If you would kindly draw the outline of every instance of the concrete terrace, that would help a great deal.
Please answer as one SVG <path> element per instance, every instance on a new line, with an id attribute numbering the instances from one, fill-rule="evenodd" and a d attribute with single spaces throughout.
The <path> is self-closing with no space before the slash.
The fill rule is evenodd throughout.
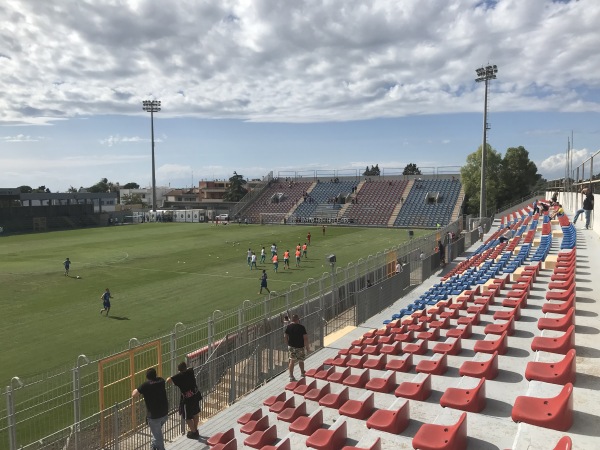
<path id="1" fill-rule="evenodd" d="M 543 304 L 562 302 L 546 301 L 557 255 L 570 250 L 561 250 L 564 229 L 555 221 L 543 227 L 541 217 L 539 225 L 528 228 L 533 239 L 531 249 L 521 267 L 535 265 L 531 258 L 543 242 L 542 236 L 550 228 L 551 242 L 546 260 L 534 281 L 528 286 L 529 292 L 519 320 L 514 320 L 515 332 L 509 336 L 507 353 L 498 355 L 498 375 L 485 381 L 485 403 L 481 412 L 467 412 L 467 448 L 480 450 L 495 449 L 540 450 L 553 449 L 562 436 L 570 436 L 575 449 L 600 449 L 600 363 L 599 325 L 600 301 L 600 281 L 592 275 L 600 249 L 600 238 L 593 230 L 582 230 L 579 223 L 576 230 L 576 293 L 575 328 L 576 378 L 573 391 L 573 425 L 565 432 L 511 420 L 514 404 L 518 396 L 555 397 L 562 391 L 563 385 L 525 379 L 527 364 L 533 361 L 560 361 L 564 355 L 532 350 L 533 338 L 541 336 L 563 336 L 562 331 L 538 330 L 538 320 L 543 317 L 560 318 L 565 316 L 543 312 Z M 289 431 L 290 423 L 281 420 L 262 403 L 269 397 L 284 394 L 288 400 L 293 395 L 296 407 L 304 402 L 309 416 L 321 409 L 323 417 L 321 428 L 336 428 L 346 422 L 347 444 L 367 449 L 377 438 L 381 438 L 381 449 L 413 449 L 412 440 L 423 424 L 454 425 L 462 414 L 462 410 L 440 406 L 440 401 L 447 388 L 472 389 L 479 383 L 479 379 L 460 375 L 459 370 L 465 361 L 488 361 L 491 355 L 475 351 L 478 343 L 500 337 L 487 331 L 485 326 L 506 324 L 506 320 L 494 320 L 493 313 L 513 311 L 502 304 L 513 291 L 527 287 L 511 285 L 521 274 L 519 269 L 513 273 L 497 273 L 494 278 L 506 281 L 488 303 L 488 310 L 480 314 L 480 322 L 472 325 L 472 336 L 461 339 L 461 350 L 447 356 L 447 369 L 444 373 L 431 375 L 431 394 L 424 400 L 407 400 L 394 394 L 394 389 L 401 383 L 421 380 L 426 375 L 415 370 L 419 362 L 444 358 L 443 354 L 433 353 L 435 344 L 454 341 L 445 337 L 447 330 L 442 327 L 439 339 L 426 342 L 426 354 L 413 354 L 413 364 L 407 372 L 370 369 L 368 379 L 392 377 L 392 392 L 374 392 L 362 387 L 348 387 L 349 399 L 364 400 L 373 394 L 374 409 L 397 409 L 408 403 L 410 419 L 406 428 L 395 434 L 366 427 L 367 419 L 374 416 L 370 411 L 363 420 L 339 414 L 338 409 L 321 406 L 286 388 L 289 382 L 287 373 L 282 374 L 200 426 L 201 439 L 197 441 L 183 437 L 167 445 L 168 450 L 208 449 L 207 438 L 233 427 L 238 449 L 252 448 L 242 444 L 249 435 L 241 433 L 238 418 L 259 409 L 277 429 L 277 443 L 288 438 L 292 449 L 305 449 L 308 436 Z M 351 327 L 328 337 L 325 348 L 309 357 L 306 363 L 307 370 L 319 368 L 325 360 L 335 358 L 340 351 L 349 349 L 371 330 L 385 327 L 382 323 L 423 295 L 448 272 L 471 256 L 479 246 L 479 242 L 463 257 L 389 308 L 358 327 Z M 472 296 L 466 305 L 471 313 L 459 309 L 460 317 L 473 317 L 474 299 L 483 307 L 484 297 Z M 318 379 L 315 384 L 320 388 L 329 383 L 332 393 L 339 393 L 346 387 L 342 384 Z M 497 221 L 486 239 L 491 249 L 501 221 Z M 403 351 L 388 355 L 388 360 L 406 358 L 406 344 L 402 343 Z M 450 317 L 449 329 L 461 330 L 465 325 L 457 325 L 458 318 Z M 524 248 L 524 232 L 512 254 Z M 367 369 L 351 367 L 350 371 L 354 376 L 362 373 Z M 435 332 L 431 315 L 425 331 Z M 451 296 L 454 304 L 464 293 Z M 480 285 L 482 293 L 492 282 Z M 335 366 L 335 372 L 343 372 L 344 366 Z M 315 379 L 306 377 L 308 384 Z M 412 316 L 405 315 L 399 322 Z M 551 292 L 562 292 L 559 288 Z M 336 450 L 343 446 L 335 445 Z"/>

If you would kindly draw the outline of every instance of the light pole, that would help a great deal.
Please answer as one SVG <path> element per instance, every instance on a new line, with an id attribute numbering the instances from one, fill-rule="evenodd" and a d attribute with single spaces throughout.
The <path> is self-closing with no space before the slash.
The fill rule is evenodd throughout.
<path id="1" fill-rule="evenodd" d="M 152 211 L 156 213 L 156 194 L 155 171 L 155 143 L 154 136 L 153 117 L 153 113 L 161 111 L 161 101 L 153 100 L 147 100 L 142 102 L 143 104 L 143 110 L 151 113 L 151 133 L 152 155 Z"/>
<path id="2" fill-rule="evenodd" d="M 474 81 L 479 82 L 484 82 L 485 87 L 483 125 L 483 139 L 481 165 L 481 177 L 480 200 L 480 221 L 486 216 L 486 175 L 487 153 L 487 136 L 486 136 L 488 128 L 487 119 L 487 114 L 488 84 L 489 80 L 496 79 L 496 74 L 498 70 L 496 65 L 490 65 L 476 69 L 477 79 Z"/>

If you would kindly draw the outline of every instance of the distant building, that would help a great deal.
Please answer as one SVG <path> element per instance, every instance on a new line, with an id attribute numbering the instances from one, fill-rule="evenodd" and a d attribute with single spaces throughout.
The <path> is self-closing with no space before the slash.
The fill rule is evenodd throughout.
<path id="1" fill-rule="evenodd" d="M 135 196 L 139 196 L 142 205 L 147 208 L 151 208 L 153 203 L 152 200 L 152 187 L 147 188 L 129 189 L 120 189 L 119 194 L 119 200 L 122 205 L 126 203 L 128 198 Z M 172 188 L 161 186 L 156 186 L 156 204 L 157 208 L 163 208 L 163 205 L 167 197 L 167 194 Z"/>

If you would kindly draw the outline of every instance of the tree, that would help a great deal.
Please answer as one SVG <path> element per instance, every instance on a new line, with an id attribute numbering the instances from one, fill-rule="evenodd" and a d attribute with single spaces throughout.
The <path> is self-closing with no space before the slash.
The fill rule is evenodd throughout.
<path id="1" fill-rule="evenodd" d="M 420 175 L 422 174 L 420 170 L 417 166 L 417 165 L 413 163 L 408 163 L 405 167 L 403 171 L 403 175 Z"/>
<path id="2" fill-rule="evenodd" d="M 33 191 L 33 190 L 30 186 L 24 185 L 23 186 L 19 186 L 18 189 L 20 193 L 32 193 Z"/>
<path id="3" fill-rule="evenodd" d="M 143 204 L 142 198 L 140 194 L 135 193 L 133 194 L 127 194 L 122 197 L 123 199 L 122 203 L 125 205 L 139 204 Z"/>
<path id="4" fill-rule="evenodd" d="M 108 192 L 109 188 L 108 183 L 108 179 L 106 178 L 102 178 L 99 182 L 87 188 L 87 191 L 91 193 L 99 193 Z"/>
<path id="5" fill-rule="evenodd" d="M 32 192 L 37 193 L 49 193 L 51 192 L 49 188 L 45 188 L 47 187 L 44 185 L 40 186 L 37 189 L 33 190 L 32 191 Z"/>
<path id="6" fill-rule="evenodd" d="M 233 202 L 238 202 L 245 196 L 248 191 L 244 186 L 247 182 L 242 175 L 238 175 L 234 170 L 233 176 L 229 178 L 229 185 L 224 194 L 223 199 L 224 201 Z"/>
<path id="7" fill-rule="evenodd" d="M 133 182 L 130 182 L 120 187 L 123 189 L 139 189 L 140 187 L 141 186 L 137 183 Z"/>
<path id="8" fill-rule="evenodd" d="M 498 200 L 498 205 L 501 206 L 520 199 L 530 194 L 541 179 L 541 175 L 537 173 L 537 167 L 534 162 L 530 160 L 528 151 L 523 146 L 508 148 L 502 161 L 502 188 Z"/>
<path id="9" fill-rule="evenodd" d="M 71 185 L 68 189 L 67 192 L 70 193 L 77 193 L 78 191 L 79 190 Z"/>
<path id="10" fill-rule="evenodd" d="M 465 213 L 479 215 L 481 176 L 481 167 L 482 147 L 480 146 L 477 151 L 468 155 L 466 163 L 461 169 L 461 178 L 465 192 L 466 208 Z M 497 206 L 498 195 L 502 187 L 501 173 L 502 163 L 502 156 L 487 143 L 486 198 L 486 211 Z"/>
<path id="11" fill-rule="evenodd" d="M 363 176 L 379 176 L 380 174 L 380 170 L 378 166 L 378 164 L 374 165 L 373 164 L 369 170 L 369 167 L 367 166 L 365 171 L 363 174 Z"/>

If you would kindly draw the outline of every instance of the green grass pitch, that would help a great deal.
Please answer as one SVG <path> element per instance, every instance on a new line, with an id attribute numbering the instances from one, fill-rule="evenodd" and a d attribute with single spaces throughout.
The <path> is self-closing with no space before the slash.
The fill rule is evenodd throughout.
<path id="1" fill-rule="evenodd" d="M 324 237 L 320 227 L 240 225 L 215 226 L 207 224 L 158 223 L 0 237 L 0 303 L 2 318 L 0 337 L 3 346 L 0 382 L 7 386 L 14 375 L 23 378 L 74 363 L 80 353 L 91 358 L 125 349 L 130 338 L 143 339 L 168 333 L 177 322 L 191 323 L 207 318 L 215 309 L 226 310 L 239 307 L 244 300 L 258 301 L 262 296 L 258 295 L 260 270 L 250 270 L 246 262 L 247 249 L 251 248 L 259 255 L 263 245 L 269 261 L 271 243 L 277 243 L 281 260 L 278 274 L 274 273 L 270 262 L 259 267 L 268 271 L 270 290 L 284 291 L 293 283 L 300 284 L 329 270 L 325 256 L 336 253 L 339 268 L 407 240 L 407 230 L 329 226 Z M 299 269 L 295 268 L 294 253 L 296 244 L 305 242 L 308 230 L 312 235 L 312 244 Z M 113 296 L 109 318 L 99 315 L 102 304 L 100 297 L 107 286 Z M 282 254 L 288 248 L 291 253 L 291 270 L 283 270 Z M 70 277 L 64 277 L 62 263 L 67 256 L 72 262 Z M 414 231 L 418 237 L 431 231 Z"/>

